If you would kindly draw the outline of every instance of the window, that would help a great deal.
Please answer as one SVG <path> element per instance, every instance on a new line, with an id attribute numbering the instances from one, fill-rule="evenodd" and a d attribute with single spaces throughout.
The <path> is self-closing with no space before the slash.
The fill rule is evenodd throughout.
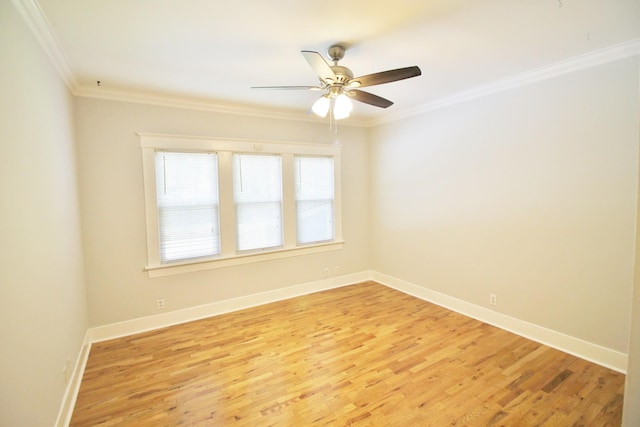
<path id="1" fill-rule="evenodd" d="M 233 159 L 233 166 L 234 198 L 236 213 L 236 234 L 238 251 L 255 250 L 282 246 L 283 241 L 282 228 L 282 195 L 281 160 L 279 156 L 273 156 L 234 154 Z"/>
<path id="2" fill-rule="evenodd" d="M 181 153 L 157 151 L 155 155 L 156 187 L 159 228 L 159 249 L 161 262 L 168 262 L 186 259 L 211 256 L 220 254 L 220 239 L 218 217 L 218 190 L 217 155 L 207 153 Z"/>
<path id="3" fill-rule="evenodd" d="M 333 206 L 334 202 L 333 158 L 306 157 L 296 156 L 294 165 L 296 189 L 295 193 L 297 218 L 297 244 L 303 244 L 327 241 L 333 240 L 334 234 L 333 222 L 334 214 Z"/>
<path id="4" fill-rule="evenodd" d="M 339 249 L 342 245 L 340 189 L 340 145 L 283 143 L 145 134 L 139 134 L 141 141 L 144 181 L 147 237 L 147 270 L 150 277 L 228 266 Z"/>

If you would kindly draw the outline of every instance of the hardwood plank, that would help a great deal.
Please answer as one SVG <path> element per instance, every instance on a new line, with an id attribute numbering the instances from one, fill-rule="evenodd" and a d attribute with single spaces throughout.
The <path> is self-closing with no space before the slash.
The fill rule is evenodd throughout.
<path id="1" fill-rule="evenodd" d="M 367 282 L 96 344 L 92 346 L 71 422 L 71 426 L 115 425 L 124 426 L 221 425 L 280 426 L 298 425 L 409 426 L 490 426 L 621 425 L 624 375 L 528 340 L 372 282 Z"/>

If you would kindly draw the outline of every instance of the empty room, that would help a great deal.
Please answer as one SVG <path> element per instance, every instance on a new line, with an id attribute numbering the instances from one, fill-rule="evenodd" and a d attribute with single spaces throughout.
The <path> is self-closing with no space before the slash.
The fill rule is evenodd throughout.
<path id="1" fill-rule="evenodd" d="M 640 4 L 637 0 L 339 1 L 117 0 L 5 0 L 0 3 L 0 195 L 1 288 L 0 426 L 245 426 L 640 426 L 640 257 L 638 252 L 640 125 Z"/>

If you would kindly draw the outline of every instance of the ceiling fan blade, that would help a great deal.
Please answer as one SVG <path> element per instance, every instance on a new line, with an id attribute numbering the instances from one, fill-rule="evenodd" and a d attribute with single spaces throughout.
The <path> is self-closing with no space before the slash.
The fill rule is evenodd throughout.
<path id="1" fill-rule="evenodd" d="M 355 89 L 351 89 L 353 90 L 345 91 L 349 96 L 358 101 L 375 106 L 383 108 L 386 108 L 394 104 L 389 100 L 373 94 L 363 91 Z"/>
<path id="2" fill-rule="evenodd" d="M 303 50 L 301 52 L 305 58 L 312 68 L 321 79 L 323 81 L 329 80 L 333 82 L 337 81 L 337 77 L 331 67 L 323 57 L 318 52 L 312 51 L 307 51 Z"/>
<path id="3" fill-rule="evenodd" d="M 348 86 L 355 87 L 366 87 L 400 80 L 420 76 L 421 72 L 420 68 L 416 66 L 408 67 L 380 72 L 367 75 L 351 79 L 349 82 Z"/>
<path id="4" fill-rule="evenodd" d="M 257 89 L 278 90 L 321 90 L 324 88 L 317 86 L 261 86 L 257 87 L 251 87 L 251 89 Z"/>

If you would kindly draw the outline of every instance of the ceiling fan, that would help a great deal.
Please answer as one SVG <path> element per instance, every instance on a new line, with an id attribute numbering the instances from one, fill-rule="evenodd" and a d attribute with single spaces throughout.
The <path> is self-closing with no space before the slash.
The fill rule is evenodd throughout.
<path id="1" fill-rule="evenodd" d="M 328 50 L 328 54 L 334 65 L 329 64 L 319 52 L 303 50 L 301 53 L 319 77 L 321 83 L 316 86 L 271 86 L 251 87 L 255 89 L 311 90 L 326 92 L 312 105 L 311 111 L 324 118 L 330 110 L 334 121 L 348 117 L 352 109 L 351 99 L 382 108 L 386 108 L 393 105 L 392 101 L 365 91 L 360 90 L 359 88 L 397 81 L 422 75 L 419 67 L 414 66 L 390 70 L 366 75 L 354 78 L 351 69 L 337 64 L 345 55 L 345 48 L 340 45 L 332 45 Z"/>

